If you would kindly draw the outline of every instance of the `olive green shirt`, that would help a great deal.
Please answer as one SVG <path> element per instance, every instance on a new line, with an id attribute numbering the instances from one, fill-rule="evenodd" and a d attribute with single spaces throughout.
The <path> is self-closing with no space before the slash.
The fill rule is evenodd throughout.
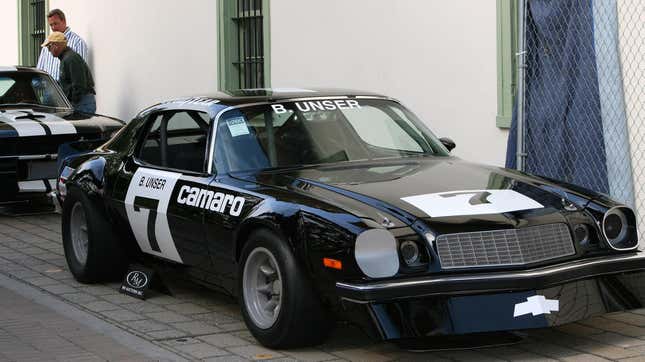
<path id="1" fill-rule="evenodd" d="M 67 98 L 74 104 L 78 103 L 84 95 L 91 94 L 95 94 L 93 77 L 87 64 L 80 55 L 68 47 L 63 52 L 60 56 L 60 77 L 59 82 Z"/>

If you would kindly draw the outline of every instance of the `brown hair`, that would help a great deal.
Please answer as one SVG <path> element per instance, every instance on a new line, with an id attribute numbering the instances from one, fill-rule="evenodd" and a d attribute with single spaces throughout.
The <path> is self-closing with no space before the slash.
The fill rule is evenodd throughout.
<path id="1" fill-rule="evenodd" d="M 66 21 L 65 15 L 62 10 L 58 9 L 54 9 L 48 12 L 47 18 L 53 17 L 54 16 L 58 16 L 62 21 Z"/>

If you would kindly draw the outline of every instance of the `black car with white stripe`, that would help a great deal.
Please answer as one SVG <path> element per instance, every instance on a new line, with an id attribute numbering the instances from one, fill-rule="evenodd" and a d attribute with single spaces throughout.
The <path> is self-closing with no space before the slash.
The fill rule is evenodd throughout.
<path id="1" fill-rule="evenodd" d="M 123 122 L 109 117 L 76 113 L 56 82 L 45 72 L 33 68 L 23 67 L 0 67 L 0 204 L 43 199 L 48 191 L 52 191 L 57 173 L 57 156 L 59 145 L 79 141 L 94 141 L 98 145 L 105 142 L 109 137 L 123 126 Z"/>
<path id="2" fill-rule="evenodd" d="M 604 196 L 578 187 L 506 169 L 470 163 L 449 154 L 456 144 L 448 139 L 438 139 L 415 115 L 394 99 L 375 94 L 352 91 L 277 89 L 244 91 L 170 101 L 145 109 L 112 140 L 88 154 L 65 159 L 57 190 L 63 205 L 62 230 L 67 263 L 76 279 L 91 283 L 123 276 L 128 264 L 135 262 L 167 270 L 238 296 L 247 327 L 262 344 L 271 347 L 293 347 L 322 342 L 336 317 L 352 321 L 379 339 L 400 339 L 545 327 L 568 323 L 602 313 L 643 307 L 645 258 L 639 250 L 635 214 L 631 209 Z"/>

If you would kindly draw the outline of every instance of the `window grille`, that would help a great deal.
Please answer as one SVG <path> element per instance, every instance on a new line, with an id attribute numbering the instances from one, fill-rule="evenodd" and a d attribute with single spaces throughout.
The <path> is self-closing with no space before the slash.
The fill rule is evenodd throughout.
<path id="1" fill-rule="evenodd" d="M 261 88 L 265 86 L 264 63 L 264 50 L 263 17 L 262 0 L 236 0 L 236 11 L 232 20 L 236 24 L 237 34 L 237 59 L 232 63 L 237 73 L 237 81 L 240 88 Z"/>
<path id="2" fill-rule="evenodd" d="M 29 0 L 29 7 L 27 12 L 29 27 L 29 35 L 27 47 L 29 47 L 28 55 L 26 60 L 29 64 L 27 65 L 36 66 L 41 49 L 40 45 L 44 42 L 46 35 L 46 28 L 47 24 L 46 17 L 46 0 Z"/>

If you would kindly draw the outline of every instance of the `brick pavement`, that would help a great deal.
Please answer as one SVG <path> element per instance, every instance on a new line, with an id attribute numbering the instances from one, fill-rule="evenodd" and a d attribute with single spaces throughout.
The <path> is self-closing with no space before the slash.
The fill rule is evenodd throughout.
<path id="1" fill-rule="evenodd" d="M 467 361 L 537 360 L 588 361 L 616 360 L 627 361 L 645 361 L 645 309 L 626 313 L 616 313 L 556 328 L 529 331 L 522 342 L 511 346 L 474 350 L 447 351 L 428 353 L 415 353 L 404 351 L 390 343 L 370 341 L 362 332 L 351 326 L 339 324 L 326 343 L 315 348 L 281 351 L 265 349 L 255 341 L 243 324 L 238 305 L 230 297 L 195 286 L 171 285 L 173 296 L 156 295 L 144 302 L 118 293 L 119 284 L 85 285 L 76 282 L 68 271 L 62 251 L 59 215 L 51 214 L 35 216 L 0 217 L 0 276 L 11 277 L 28 287 L 91 316 L 179 357 L 212 361 L 240 361 L 264 359 L 286 361 L 336 361 L 345 360 L 368 361 L 448 360 Z M 127 349 L 119 348 L 119 356 L 125 358 L 138 358 L 137 352 L 127 353 Z M 87 353 L 103 356 L 79 345 L 80 360 Z M 29 335 L 24 335 L 15 343 L 29 343 Z M 6 323 L 7 314 L 0 314 L 0 323 Z M 0 346 L 6 338 L 0 335 Z M 92 338 L 104 337 L 93 333 Z"/>
<path id="2" fill-rule="evenodd" d="M 0 360 L 33 361 L 40 361 L 44 359 L 67 361 L 76 360 L 80 361 L 127 360 L 148 360 L 149 358 L 120 344 L 113 339 L 97 332 L 69 318 L 57 313 L 6 288 L 0 287 Z"/>

